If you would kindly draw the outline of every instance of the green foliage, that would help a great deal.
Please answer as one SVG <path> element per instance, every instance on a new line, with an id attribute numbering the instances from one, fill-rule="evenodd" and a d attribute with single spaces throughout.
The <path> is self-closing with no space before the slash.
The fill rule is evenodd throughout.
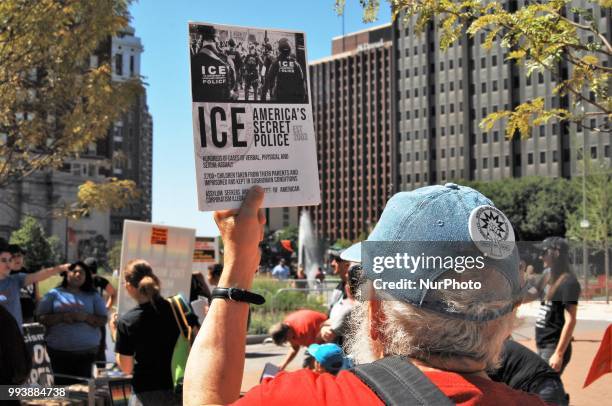
<path id="1" fill-rule="evenodd" d="M 289 313 L 295 310 L 302 309 L 310 309 L 326 313 L 327 310 L 320 297 L 315 295 L 307 295 L 302 292 L 288 291 L 277 293 L 279 289 L 287 288 L 291 288 L 290 282 L 279 281 L 265 277 L 259 276 L 254 280 L 252 291 L 262 295 L 266 299 L 266 303 L 260 306 L 252 306 L 251 311 L 251 324 L 249 330 L 249 334 L 265 334 L 271 325 L 281 321 Z"/>
<path id="2" fill-rule="evenodd" d="M 37 171 L 60 167 L 66 159 L 77 156 L 92 144 L 107 136 L 109 127 L 126 109 L 142 89 L 141 79 L 137 78 L 113 82 L 110 56 L 106 54 L 110 38 L 126 27 L 129 21 L 128 7 L 131 0 L 39 0 L 35 1 L 3 0 L 0 4 L 0 188 L 17 182 Z M 98 63 L 89 65 L 91 56 L 97 57 Z M 88 185 L 87 190 L 92 191 L 96 185 Z"/>
<path id="3" fill-rule="evenodd" d="M 497 207 L 505 213 L 519 234 L 521 239 L 525 241 L 532 241 L 541 240 L 549 236 L 562 236 L 566 234 L 566 224 L 568 213 L 572 212 L 579 204 L 580 198 L 575 181 L 570 181 L 560 178 L 524 177 L 485 182 L 476 181 L 462 183 L 478 190 L 493 201 Z"/>
<path id="4" fill-rule="evenodd" d="M 296 241 L 298 238 L 299 234 L 299 230 L 297 226 L 288 226 L 277 231 L 276 236 L 276 241 L 279 242 L 282 240 L 287 240 Z"/>
<path id="5" fill-rule="evenodd" d="M 119 269 L 121 257 L 121 254 L 122 242 L 117 240 L 108 253 L 108 264 L 111 270 Z"/>
<path id="6" fill-rule="evenodd" d="M 344 249 L 349 247 L 353 244 L 351 240 L 340 238 L 342 239 L 337 239 L 333 245 L 332 244 L 332 248 L 337 249 Z"/>
<path id="7" fill-rule="evenodd" d="M 585 239 L 594 246 L 601 250 L 605 249 L 612 237 L 612 170 L 607 162 L 604 160 L 595 161 L 588 158 L 582 161 L 583 167 L 586 166 L 585 193 L 586 200 L 585 205 L 586 211 L 585 213 L 581 204 L 571 211 L 568 217 L 568 225 L 567 236 L 568 238 L 581 241 Z M 580 227 L 580 223 L 584 215 L 589 222 L 589 228 L 585 229 Z M 576 182 L 581 188 L 583 179 L 577 176 Z"/>
<path id="8" fill-rule="evenodd" d="M 505 10 L 500 1 L 455 0 L 387 0 L 391 7 L 393 19 L 399 18 L 416 33 L 421 33 L 431 21 L 438 26 L 440 49 L 445 50 L 466 34 L 472 37 L 485 32 L 484 50 L 490 50 L 496 42 L 508 52 L 507 60 L 524 66 L 528 75 L 537 72 L 548 71 L 558 84 L 552 92 L 561 96 L 569 96 L 570 109 L 545 109 L 541 99 L 528 101 L 515 107 L 513 111 L 501 111 L 492 113 L 481 122 L 481 127 L 489 128 L 497 121 L 506 120 L 506 134 L 509 138 L 518 133 L 523 137 L 530 137 L 530 127 L 539 125 L 551 119 L 580 123 L 588 129 L 590 120 L 595 117 L 612 119 L 612 97 L 609 91 L 612 69 L 603 65 L 612 55 L 612 46 L 601 31 L 591 9 L 570 7 L 567 0 L 552 0 L 527 3 L 512 12 Z M 364 13 L 364 20 L 371 21 L 376 19 L 381 0 L 360 0 Z M 600 0 L 599 4 L 605 15 L 610 12 L 612 1 Z M 569 77 L 565 78 L 559 68 L 563 62 L 571 67 Z M 335 0 L 336 12 L 343 13 L 345 0 Z M 570 12 L 578 16 L 578 23 L 570 17 Z M 609 127 L 592 130 L 611 132 Z M 584 112 L 582 105 L 590 105 L 589 111 Z M 592 91 L 594 98 L 587 96 Z"/>
<path id="9" fill-rule="evenodd" d="M 57 249 L 57 239 L 46 235 L 42 226 L 34 217 L 26 216 L 22 220 L 21 227 L 12 233 L 10 239 L 10 243 L 19 245 L 27 251 L 25 259 L 25 266 L 32 270 L 37 270 L 57 264 L 59 257 Z"/>

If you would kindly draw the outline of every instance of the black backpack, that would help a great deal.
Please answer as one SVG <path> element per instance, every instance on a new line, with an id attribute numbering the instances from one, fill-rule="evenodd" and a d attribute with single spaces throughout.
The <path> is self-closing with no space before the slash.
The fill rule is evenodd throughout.
<path id="1" fill-rule="evenodd" d="M 357 365 L 351 371 L 363 382 L 387 405 L 396 405 L 449 406 L 456 404 L 450 399 L 417 368 L 407 358 L 399 356 L 391 356 L 366 364 Z"/>

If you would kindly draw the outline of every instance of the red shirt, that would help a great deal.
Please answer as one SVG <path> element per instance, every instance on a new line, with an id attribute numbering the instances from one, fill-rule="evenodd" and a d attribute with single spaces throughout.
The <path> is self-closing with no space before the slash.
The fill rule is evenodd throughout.
<path id="1" fill-rule="evenodd" d="M 308 369 L 303 369 L 290 373 L 282 372 L 274 378 L 255 387 L 234 404 L 241 405 L 263 405 L 267 406 L 280 405 L 304 406 L 317 405 L 342 405 L 359 406 L 382 405 L 381 400 L 355 375 L 346 371 L 341 371 L 337 377 L 330 374 L 318 374 Z M 456 373 L 438 371 L 434 372 L 425 372 L 426 376 L 447 396 L 459 406 L 473 406 L 477 405 L 492 406 L 508 405 L 523 406 L 543 406 L 547 405 L 535 395 L 512 389 L 504 384 L 494 382 L 485 378 L 472 376 L 466 377 Z"/>
<path id="2" fill-rule="evenodd" d="M 311 310 L 298 310 L 287 315 L 283 322 L 283 323 L 288 325 L 294 332 L 294 338 L 290 341 L 293 343 L 302 346 L 309 346 L 309 345 L 317 342 L 317 335 L 318 335 L 322 324 L 327 320 L 327 316 L 325 314 Z"/>

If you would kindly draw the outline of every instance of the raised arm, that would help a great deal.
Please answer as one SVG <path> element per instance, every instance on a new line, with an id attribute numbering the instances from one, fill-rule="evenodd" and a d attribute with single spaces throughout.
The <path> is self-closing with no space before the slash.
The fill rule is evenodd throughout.
<path id="1" fill-rule="evenodd" d="M 226 404 L 236 401 L 239 397 L 244 367 L 247 320 L 249 307 L 247 303 L 216 299 L 211 302 L 210 309 L 200 331 L 204 332 L 196 337 L 187 362 L 184 383 L 183 401 L 185 406 L 195 406 L 215 404 Z M 263 238 L 265 217 L 261 207 L 264 195 L 262 188 L 255 186 L 248 193 L 239 210 L 217 211 L 214 216 L 224 242 L 224 269 L 218 287 L 235 287 L 250 290 L 260 258 L 259 243 Z"/>
<path id="2" fill-rule="evenodd" d="M 50 268 L 46 268 L 39 271 L 35 273 L 27 274 L 24 284 L 27 286 L 44 280 L 59 273 L 67 271 L 70 265 L 71 264 L 64 264 L 60 265 Z"/>

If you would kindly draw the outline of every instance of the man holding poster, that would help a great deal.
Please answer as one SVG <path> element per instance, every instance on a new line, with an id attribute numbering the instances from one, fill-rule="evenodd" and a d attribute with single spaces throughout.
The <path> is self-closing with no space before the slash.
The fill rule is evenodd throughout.
<path id="1" fill-rule="evenodd" d="M 206 211 L 237 208 L 250 186 L 261 185 L 266 193 L 263 207 L 277 207 L 315 205 L 320 203 L 320 195 L 312 109 L 308 95 L 308 82 L 304 33 L 203 23 L 189 23 L 190 42 L 202 40 L 202 45 L 198 53 L 190 53 L 191 63 L 193 128 L 199 210 Z M 224 48 L 217 33 L 231 33 L 232 37 L 244 39 L 240 48 Z M 235 86 L 235 78 L 241 75 L 232 68 L 237 58 L 242 61 L 242 77 L 245 87 Z M 267 61 L 264 75 L 262 65 L 263 60 Z"/>

